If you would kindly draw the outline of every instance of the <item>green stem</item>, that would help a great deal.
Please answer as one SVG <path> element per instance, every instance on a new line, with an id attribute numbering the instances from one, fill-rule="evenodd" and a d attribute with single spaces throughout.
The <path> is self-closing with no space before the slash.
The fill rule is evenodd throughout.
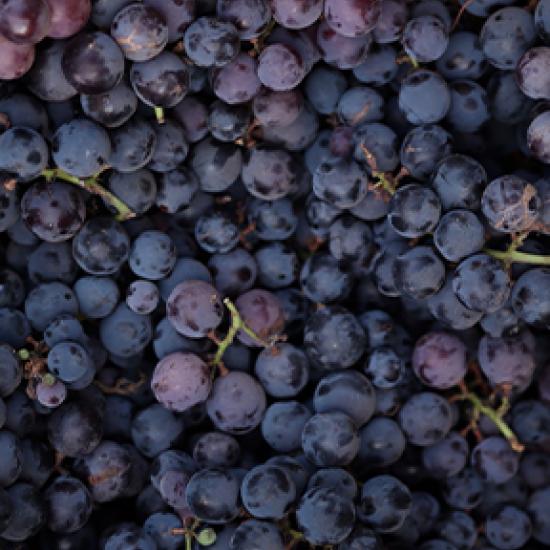
<path id="1" fill-rule="evenodd" d="M 221 362 L 223 356 L 228 347 L 230 347 L 240 329 L 253 339 L 264 344 L 261 338 L 257 335 L 245 324 L 236 307 L 229 298 L 225 298 L 223 302 L 229 311 L 231 318 L 231 323 L 228 331 L 224 339 L 220 341 L 215 355 L 210 364 L 217 367 Z"/>
<path id="2" fill-rule="evenodd" d="M 514 450 L 520 452 L 524 450 L 524 446 L 519 441 L 517 437 L 501 416 L 505 409 L 500 409 L 496 411 L 490 407 L 483 404 L 481 400 L 475 394 L 467 393 L 460 396 L 462 399 L 470 402 L 478 414 L 482 414 L 488 417 L 497 427 L 510 444 Z"/>
<path id="3" fill-rule="evenodd" d="M 484 249 L 483 251 L 487 254 L 508 264 L 515 263 L 520 263 L 538 265 L 546 265 L 550 266 L 550 256 L 546 256 L 521 252 L 514 250 L 500 251 L 492 249 Z"/>
<path id="4" fill-rule="evenodd" d="M 117 211 L 116 220 L 123 221 L 135 217 L 135 213 L 121 200 L 97 182 L 97 175 L 89 178 L 81 179 L 66 172 L 58 168 L 53 169 L 44 169 L 41 174 L 47 181 L 51 181 L 57 179 L 73 184 L 93 194 L 100 196 L 103 200 Z"/>
<path id="5" fill-rule="evenodd" d="M 192 550 L 192 542 L 193 538 L 191 533 L 190 532 L 186 532 L 185 537 L 185 546 L 186 550 Z"/>
<path id="6" fill-rule="evenodd" d="M 162 107 L 154 107 L 154 111 L 157 122 L 161 125 L 165 123 L 165 119 L 164 110 Z"/>
<path id="7" fill-rule="evenodd" d="M 384 172 L 374 171 L 372 173 L 373 178 L 377 180 L 376 187 L 380 187 L 390 194 L 391 196 L 396 192 L 396 187 L 389 179 Z"/>

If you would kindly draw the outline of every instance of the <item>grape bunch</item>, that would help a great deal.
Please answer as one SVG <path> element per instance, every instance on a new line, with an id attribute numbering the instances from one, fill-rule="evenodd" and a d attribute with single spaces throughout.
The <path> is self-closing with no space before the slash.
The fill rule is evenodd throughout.
<path id="1" fill-rule="evenodd" d="M 550 0 L 0 0 L 0 550 L 543 550 L 550 543 Z"/>

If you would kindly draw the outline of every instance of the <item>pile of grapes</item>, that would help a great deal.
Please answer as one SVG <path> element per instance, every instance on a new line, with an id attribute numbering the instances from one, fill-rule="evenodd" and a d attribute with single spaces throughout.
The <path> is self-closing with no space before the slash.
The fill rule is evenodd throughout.
<path id="1" fill-rule="evenodd" d="M 540 550 L 550 547 L 550 0 L 0 0 L 0 550 Z"/>

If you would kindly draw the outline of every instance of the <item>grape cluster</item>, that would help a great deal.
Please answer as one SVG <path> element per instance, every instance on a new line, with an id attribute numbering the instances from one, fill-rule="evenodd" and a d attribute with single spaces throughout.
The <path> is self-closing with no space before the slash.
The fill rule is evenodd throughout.
<path id="1" fill-rule="evenodd" d="M 0 0 L 0 550 L 540 550 L 550 545 L 550 0 Z"/>

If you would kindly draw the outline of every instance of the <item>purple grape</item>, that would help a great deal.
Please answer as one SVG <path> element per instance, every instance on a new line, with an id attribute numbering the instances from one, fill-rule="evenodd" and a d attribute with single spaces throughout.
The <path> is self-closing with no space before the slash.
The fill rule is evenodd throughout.
<path id="1" fill-rule="evenodd" d="M 43 382 L 38 383 L 36 387 L 36 396 L 38 401 L 47 408 L 55 408 L 62 404 L 65 400 L 67 395 L 67 388 L 64 383 L 57 379 L 53 384 L 47 384 Z"/>
<path id="2" fill-rule="evenodd" d="M 266 407 L 266 397 L 262 386 L 251 376 L 243 372 L 233 371 L 215 380 L 211 394 L 206 404 L 208 415 L 216 427 L 225 432 L 238 435 L 247 433 L 260 424 Z"/>
<path id="3" fill-rule="evenodd" d="M 177 331 L 185 336 L 192 338 L 200 338 L 204 337 L 216 329 L 223 319 L 224 309 L 220 295 L 216 289 L 208 283 L 198 280 L 188 280 L 177 285 L 170 294 L 167 301 L 167 317 Z"/>
<path id="4" fill-rule="evenodd" d="M 275 295 L 270 292 L 259 289 L 253 289 L 237 297 L 235 304 L 243 321 L 250 330 L 262 341 L 266 341 L 280 334 L 284 328 L 284 315 L 280 304 Z M 261 347 L 262 343 L 240 330 L 237 336 L 242 343 L 250 347 Z"/>
<path id="5" fill-rule="evenodd" d="M 363 35 L 370 31 L 376 26 L 380 13 L 380 2 L 377 0 L 325 0 L 324 13 L 327 23 L 337 32 L 344 36 L 353 37 Z"/>
<path id="6" fill-rule="evenodd" d="M 479 340 L 478 355 L 479 366 L 492 385 L 510 384 L 516 388 L 524 388 L 531 382 L 536 365 L 532 351 L 520 337 L 501 337 L 497 338 L 486 335 Z"/>
<path id="7" fill-rule="evenodd" d="M 449 333 L 443 332 L 430 332 L 421 337 L 417 342 L 414 349 L 412 359 L 412 366 L 415 373 L 422 382 L 430 387 L 438 389 L 448 389 L 459 383 L 465 376 L 467 369 L 467 361 L 466 348 L 459 338 Z"/>
<path id="8" fill-rule="evenodd" d="M 505 483 L 511 479 L 516 473 L 519 467 L 519 454 L 515 452 L 504 438 L 496 436 L 492 436 L 485 439 L 479 443 L 473 448 L 471 456 L 471 462 L 472 466 L 479 474 L 483 479 L 489 482 L 499 484 Z"/>
<path id="9" fill-rule="evenodd" d="M 203 402 L 208 398 L 211 388 L 211 375 L 209 367 L 195 354 L 187 352 L 175 352 L 164 357 L 156 366 L 151 379 L 151 387 L 158 401 L 171 410 L 182 412 L 197 404 Z"/>
<path id="10" fill-rule="evenodd" d="M 260 55 L 258 65 L 257 73 L 260 80 L 266 87 L 276 91 L 287 91 L 293 89 L 302 81 L 305 76 L 306 72 L 303 61 L 295 51 L 288 46 L 281 44 L 273 44 L 265 47 Z"/>

